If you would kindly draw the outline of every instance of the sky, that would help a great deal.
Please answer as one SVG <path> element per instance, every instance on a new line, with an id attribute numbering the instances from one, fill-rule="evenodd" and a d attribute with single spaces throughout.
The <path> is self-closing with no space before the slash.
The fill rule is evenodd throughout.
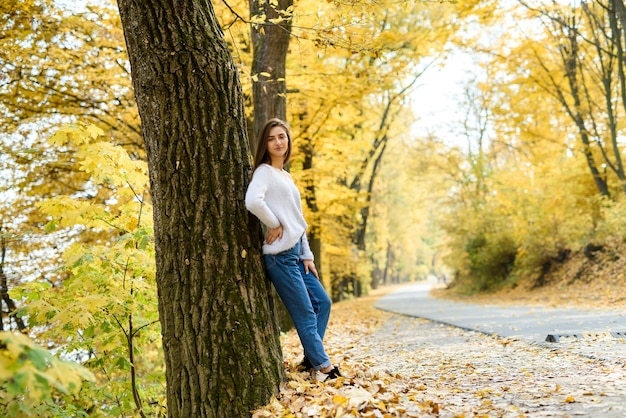
<path id="1" fill-rule="evenodd" d="M 471 69 L 473 65 L 471 57 L 467 54 L 456 51 L 448 56 L 446 62 L 443 66 L 434 66 L 430 68 L 420 77 L 421 81 L 414 91 L 412 99 L 413 103 L 412 107 L 418 119 L 413 126 L 413 133 L 418 136 L 423 136 L 431 132 L 453 143 L 457 142 L 455 135 L 451 131 L 460 123 L 462 110 L 460 104 L 463 99 L 463 84 L 473 77 L 473 73 Z"/>

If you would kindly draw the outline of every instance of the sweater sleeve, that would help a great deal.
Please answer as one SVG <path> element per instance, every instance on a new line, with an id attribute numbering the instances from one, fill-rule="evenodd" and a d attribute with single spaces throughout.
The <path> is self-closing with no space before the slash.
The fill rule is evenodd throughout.
<path id="1" fill-rule="evenodd" d="M 261 222 L 270 228 L 276 228 L 280 226 L 280 221 L 267 205 L 265 201 L 265 196 L 268 188 L 269 180 L 269 173 L 267 170 L 257 169 L 254 174 L 252 179 L 248 187 L 245 198 L 245 206 L 251 213 L 258 217 Z"/>
<path id="2" fill-rule="evenodd" d="M 300 259 L 303 260 L 314 260 L 314 256 L 310 248 L 310 247 L 306 233 L 304 233 L 301 238 L 300 245 L 301 243 L 300 252 Z"/>

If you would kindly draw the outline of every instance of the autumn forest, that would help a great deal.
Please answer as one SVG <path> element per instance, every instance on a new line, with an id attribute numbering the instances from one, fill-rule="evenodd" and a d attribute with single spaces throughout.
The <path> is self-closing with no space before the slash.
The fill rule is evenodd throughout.
<path id="1" fill-rule="evenodd" d="M 260 229 L 242 205 L 258 129 L 268 117 L 283 117 L 292 127 L 294 142 L 289 170 L 301 190 L 309 237 L 324 286 L 334 301 L 356 298 L 384 285 L 418 281 L 433 276 L 469 294 L 540 280 L 550 265 L 574 252 L 626 240 L 626 174 L 622 157 L 626 142 L 626 9 L 623 0 L 572 1 L 262 0 L 155 2 L 144 0 L 4 0 L 0 5 L 0 280 L 0 416 L 193 416 L 236 416 L 266 403 L 283 377 L 278 336 L 281 320 L 260 262 Z M 460 53 L 472 59 L 458 82 L 453 104 L 435 118 L 416 111 L 439 98 L 423 94 L 423 83 Z M 218 368 L 217 382 L 195 388 Z M 247 358 L 234 365 L 229 355 Z M 198 326 L 178 328 L 189 320 Z"/>

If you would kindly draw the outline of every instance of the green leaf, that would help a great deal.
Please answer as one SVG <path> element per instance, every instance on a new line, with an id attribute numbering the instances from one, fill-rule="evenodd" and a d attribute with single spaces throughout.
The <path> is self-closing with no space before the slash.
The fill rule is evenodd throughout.
<path id="1" fill-rule="evenodd" d="M 93 338 L 95 334 L 95 327 L 92 325 L 88 327 L 83 331 L 83 337 L 86 338 Z"/>
<path id="2" fill-rule="evenodd" d="M 16 372 L 10 380 L 5 383 L 5 387 L 8 394 L 13 396 L 21 394 L 24 392 L 26 383 L 28 379 L 27 378 L 27 374 L 23 372 Z"/>
<path id="3" fill-rule="evenodd" d="M 35 379 L 38 384 L 38 390 L 39 388 L 42 392 L 42 393 L 46 395 L 45 398 L 49 398 L 51 387 L 49 380 L 43 375 L 41 374 L 35 374 Z M 63 389 L 61 388 L 56 388 L 59 389 Z"/>
<path id="4" fill-rule="evenodd" d="M 50 364 L 50 354 L 42 350 L 36 349 L 25 349 L 25 353 L 34 366 L 39 370 L 46 370 Z"/>
<path id="5" fill-rule="evenodd" d="M 119 357 L 115 363 L 117 367 L 121 370 L 130 370 L 131 368 L 131 364 L 126 357 Z"/>
<path id="6" fill-rule="evenodd" d="M 151 236 L 146 234 L 143 234 L 138 241 L 138 249 L 145 250 L 150 242 L 151 242 Z"/>
<path id="7" fill-rule="evenodd" d="M 57 229 L 58 225 L 58 222 L 55 220 L 53 220 L 49 222 L 44 226 L 44 231 L 47 233 L 53 232 Z"/>

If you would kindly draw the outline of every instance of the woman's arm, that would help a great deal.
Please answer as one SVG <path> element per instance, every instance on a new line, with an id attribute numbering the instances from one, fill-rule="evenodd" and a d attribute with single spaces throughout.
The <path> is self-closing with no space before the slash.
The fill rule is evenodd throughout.
<path id="1" fill-rule="evenodd" d="M 314 263 L 314 256 L 310 248 L 308 240 L 306 233 L 304 233 L 301 238 L 300 245 L 301 243 L 300 250 L 300 258 L 304 266 L 305 272 L 307 275 L 311 271 L 319 281 L 319 276 L 316 267 Z"/>
<path id="2" fill-rule="evenodd" d="M 300 242 L 301 247 L 300 248 L 300 259 L 303 260 L 309 260 L 313 261 L 314 260 L 314 256 L 310 248 L 306 232 L 302 235 Z"/>
<path id="3" fill-rule="evenodd" d="M 269 183 L 268 173 L 263 167 L 259 167 L 255 172 L 246 192 L 245 201 L 246 208 L 258 218 L 264 224 L 271 230 L 281 227 L 281 225 L 278 219 L 265 202 L 265 197 Z"/>
<path id="4" fill-rule="evenodd" d="M 304 267 L 306 275 L 307 274 L 311 271 L 318 280 L 319 280 L 319 276 L 317 271 L 313 260 L 302 260 Z"/>
<path id="5" fill-rule="evenodd" d="M 269 228 L 266 236 L 265 240 L 268 245 L 271 245 L 274 241 L 282 239 L 283 233 L 283 226 L 279 224 L 279 227 L 275 228 Z"/>

